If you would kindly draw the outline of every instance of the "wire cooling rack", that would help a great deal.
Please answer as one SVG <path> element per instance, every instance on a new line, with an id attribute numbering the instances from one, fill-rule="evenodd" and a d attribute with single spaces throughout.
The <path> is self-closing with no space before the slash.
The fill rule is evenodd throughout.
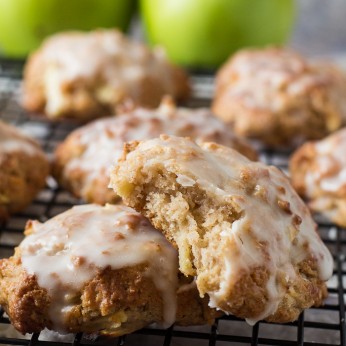
<path id="1" fill-rule="evenodd" d="M 110 339 L 80 334 L 63 336 L 49 331 L 24 336 L 15 331 L 3 310 L 0 307 L 0 345 L 47 345 L 51 346 L 62 345 L 143 345 L 184 346 L 215 345 L 219 346 L 234 345 L 337 345 L 346 346 L 345 309 L 346 285 L 346 231 L 317 217 L 320 234 L 334 256 L 334 273 L 328 284 L 329 296 L 323 307 L 307 309 L 296 322 L 287 324 L 272 324 L 261 322 L 252 327 L 234 316 L 226 316 L 218 319 L 213 326 L 183 327 L 174 326 L 167 330 L 151 328 L 146 328 L 120 338 Z M 47 153 L 51 155 L 54 149 L 77 125 L 71 122 L 53 123 L 41 117 L 27 114 L 19 105 L 22 62 L 0 61 L 0 119 L 10 122 L 39 141 Z M 12 256 L 14 247 L 23 239 L 23 229 L 28 219 L 36 219 L 44 221 L 80 202 L 58 187 L 54 179 L 48 178 L 46 187 L 25 211 L 13 217 L 6 224 L 0 224 L 0 257 Z M 193 75 L 194 95 L 188 103 L 190 107 L 208 106 L 213 91 L 212 84 L 213 80 L 211 76 Z M 266 163 L 275 165 L 286 170 L 288 155 L 284 152 L 265 151 L 261 153 L 261 159 Z"/>

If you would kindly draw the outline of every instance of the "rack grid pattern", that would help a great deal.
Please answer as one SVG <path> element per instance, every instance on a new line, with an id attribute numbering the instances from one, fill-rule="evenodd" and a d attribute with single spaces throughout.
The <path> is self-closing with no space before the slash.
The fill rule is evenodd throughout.
<path id="1" fill-rule="evenodd" d="M 323 307 L 309 309 L 302 313 L 297 322 L 286 324 L 272 324 L 261 322 L 251 327 L 244 321 L 232 316 L 219 318 L 213 326 L 183 327 L 174 326 L 166 330 L 155 328 L 145 328 L 129 335 L 114 339 L 80 334 L 63 336 L 50 332 L 23 336 L 14 330 L 4 312 L 0 307 L 0 345 L 47 345 L 51 346 L 62 345 L 162 345 L 166 346 L 195 345 L 215 345 L 219 346 L 234 345 L 335 345 L 346 346 L 345 306 L 346 288 L 346 230 L 338 227 L 317 216 L 320 234 L 334 256 L 334 275 L 328 283 L 329 296 Z M 0 119 L 10 122 L 37 139 L 50 156 L 55 147 L 78 125 L 72 122 L 55 123 L 37 115 L 28 115 L 19 105 L 22 62 L 0 61 Z M 46 187 L 25 211 L 13 217 L 6 223 L 0 224 L 0 258 L 12 256 L 14 247 L 24 238 L 22 233 L 27 219 L 36 219 L 44 221 L 76 204 L 82 203 L 59 188 L 53 179 L 49 177 Z M 195 75 L 193 79 L 194 95 L 187 105 L 193 107 L 209 105 L 212 92 L 212 77 L 208 75 Z M 278 166 L 283 170 L 287 169 L 288 154 L 284 152 L 262 151 L 261 158 L 264 162 Z"/>

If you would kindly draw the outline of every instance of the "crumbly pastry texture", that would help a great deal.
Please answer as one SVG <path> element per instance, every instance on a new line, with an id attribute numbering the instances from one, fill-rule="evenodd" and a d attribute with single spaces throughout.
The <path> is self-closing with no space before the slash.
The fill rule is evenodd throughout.
<path id="1" fill-rule="evenodd" d="M 200 142 L 205 141 L 213 141 L 236 149 L 251 159 L 257 159 L 257 154 L 245 141 L 233 134 L 232 130 L 218 119 L 207 109 L 201 109 L 193 110 L 185 108 L 177 108 L 171 99 L 165 98 L 158 109 L 152 110 L 141 108 L 136 108 L 122 115 L 101 119 L 76 130 L 62 143 L 58 147 L 55 153 L 53 173 L 60 185 L 72 192 L 74 195 L 87 201 L 102 204 L 116 202 L 119 198 L 112 189 L 108 188 L 110 170 L 115 161 L 121 156 L 124 143 L 133 140 L 141 140 L 154 138 L 164 133 L 180 136 L 188 136 Z"/>
<path id="2" fill-rule="evenodd" d="M 79 32 L 68 32 L 55 35 L 47 39 L 39 49 L 30 56 L 24 72 L 24 85 L 23 106 L 30 111 L 44 113 L 50 118 L 71 117 L 81 119 L 88 119 L 113 114 L 116 107 L 120 106 L 129 99 L 136 104 L 149 107 L 156 107 L 164 95 L 168 94 L 179 100 L 186 98 L 190 91 L 188 78 L 184 71 L 168 62 L 162 50 L 158 49 L 150 49 L 142 44 L 129 39 L 117 30 L 98 30 L 87 33 Z"/>
<path id="3" fill-rule="evenodd" d="M 231 123 L 237 134 L 259 140 L 265 145 L 271 147 L 296 146 L 309 139 L 320 139 L 341 127 L 346 121 L 346 75 L 336 67 L 324 62 L 313 62 L 305 59 L 297 53 L 279 48 L 268 48 L 260 50 L 244 50 L 237 53 L 219 70 L 216 79 L 216 90 L 212 108 L 216 115 L 225 121 Z"/>
<path id="4" fill-rule="evenodd" d="M 177 252 L 159 231 L 155 230 L 147 220 L 132 209 L 121 205 L 113 206 L 84 205 L 75 207 L 43 223 L 36 221 L 29 221 L 25 231 L 26 237 L 16 249 L 13 257 L 0 260 L 0 303 L 9 316 L 14 327 L 22 333 L 38 332 L 45 328 L 65 333 L 78 332 L 108 334 L 116 336 L 128 333 L 154 322 L 167 326 L 175 322 L 181 325 L 212 323 L 214 319 L 219 313 L 208 307 L 206 299 L 201 299 L 192 278 L 179 277 Z"/>
<path id="5" fill-rule="evenodd" d="M 263 319 L 276 322 L 295 321 L 302 310 L 313 305 L 320 306 L 327 294 L 325 282 L 332 275 L 333 261 L 331 255 L 316 232 L 316 226 L 311 217 L 308 209 L 290 185 L 287 177 L 275 167 L 270 167 L 258 162 L 252 162 L 234 150 L 214 143 L 203 143 L 198 145 L 189 139 L 163 135 L 159 138 L 146 141 L 129 143 L 111 174 L 111 186 L 123 199 L 124 203 L 136 209 L 151 220 L 152 224 L 158 229 L 178 248 L 180 269 L 183 274 L 196 277 L 196 283 L 201 296 L 209 296 L 209 305 L 248 320 L 251 324 Z"/>
<path id="6" fill-rule="evenodd" d="M 12 214 L 23 210 L 33 199 L 40 190 L 44 187 L 47 176 L 49 172 L 49 164 L 45 155 L 37 143 L 32 139 L 23 134 L 13 126 L 0 121 L 0 221 L 8 218 Z"/>
<path id="7" fill-rule="evenodd" d="M 320 141 L 306 143 L 295 152 L 290 160 L 290 173 L 293 186 L 302 197 L 307 200 L 310 208 L 314 211 L 321 213 L 334 222 L 342 227 L 346 227 L 346 132 L 345 128 Z"/>

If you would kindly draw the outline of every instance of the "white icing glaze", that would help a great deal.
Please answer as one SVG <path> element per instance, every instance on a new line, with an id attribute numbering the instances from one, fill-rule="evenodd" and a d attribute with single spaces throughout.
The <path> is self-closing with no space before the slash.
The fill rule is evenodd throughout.
<path id="1" fill-rule="evenodd" d="M 98 120 L 84 127 L 77 130 L 71 134 L 70 139 L 74 138 L 76 143 L 86 149 L 78 157 L 74 157 L 66 163 L 63 174 L 67 180 L 73 175 L 75 170 L 82 170 L 85 174 L 82 195 L 86 196 L 90 190 L 94 187 L 95 181 L 105 176 L 104 180 L 108 182 L 109 172 L 111 167 L 117 159 L 121 156 L 124 143 L 134 140 L 143 140 L 156 137 L 163 133 L 166 133 L 179 136 L 189 136 L 200 142 L 205 141 L 215 141 L 226 146 L 234 146 L 243 142 L 235 136 L 229 128 L 211 114 L 209 110 L 205 109 L 194 110 L 183 108 L 176 108 L 169 100 L 165 100 L 157 110 L 151 110 L 138 108 L 129 113 L 114 117 Z"/>
<path id="2" fill-rule="evenodd" d="M 32 227 L 34 233 L 26 237 L 20 246 L 22 257 L 22 265 L 27 272 L 36 276 L 39 285 L 47 290 L 52 300 L 50 308 L 50 317 L 56 330 L 64 332 L 64 320 L 67 314 L 73 306 L 73 297 L 82 289 L 83 285 L 89 281 L 101 270 L 109 266 L 114 269 L 129 267 L 144 263 L 148 263 L 148 268 L 144 274 L 150 277 L 162 296 L 164 325 L 169 326 L 175 321 L 176 307 L 177 273 L 178 267 L 176 250 L 171 246 L 161 233 L 154 229 L 147 220 L 133 210 L 124 206 L 110 206 L 85 205 L 74 207 L 44 223 L 33 222 Z"/>
<path id="3" fill-rule="evenodd" d="M 321 180 L 321 185 L 320 185 L 323 190 L 328 191 L 334 192 L 339 190 L 341 186 L 345 185 L 346 181 L 346 167 L 344 167 L 336 174 L 332 177 L 327 178 L 327 177 Z"/>
<path id="4" fill-rule="evenodd" d="M 197 182 L 193 179 L 192 179 L 185 175 L 177 174 L 177 178 L 176 179 L 179 184 L 186 187 L 191 186 L 192 186 Z"/>
<path id="5" fill-rule="evenodd" d="M 32 156 L 37 155 L 42 155 L 41 151 L 36 143 L 31 139 L 22 133 L 14 127 L 1 121 L 0 122 L 0 154 L 2 153 L 23 152 L 27 154 Z"/>
<path id="6" fill-rule="evenodd" d="M 318 190 L 324 191 L 328 193 L 336 193 L 341 189 L 346 186 L 346 129 L 343 129 L 316 143 L 314 147 L 316 151 L 316 156 L 314 164 L 314 167 L 306 172 L 305 178 L 306 190 L 307 196 L 311 198 L 319 195 Z"/>
<path id="7" fill-rule="evenodd" d="M 66 99 L 64 85 L 70 83 L 84 81 L 87 86 L 96 83 L 95 94 L 103 103 L 116 102 L 117 97 L 121 99 L 125 96 L 132 96 L 135 100 L 137 95 L 142 93 L 143 83 L 147 77 L 157 78 L 165 93 L 175 95 L 175 82 L 173 69 L 166 58 L 164 53 L 159 49 L 151 50 L 142 44 L 126 38 L 123 34 L 114 30 L 99 30 L 90 33 L 74 32 L 55 35 L 46 41 L 41 49 L 42 57 L 47 67 L 44 71 L 44 81 L 47 97 L 46 111 L 53 116 L 57 116 L 66 106 Z"/>
<path id="8" fill-rule="evenodd" d="M 275 312 L 290 283 L 294 281 L 296 274 L 294 266 L 310 256 L 317 261 L 319 276 L 321 280 L 327 280 L 332 275 L 333 263 L 331 255 L 317 234 L 316 227 L 307 208 L 290 185 L 287 177 L 275 167 L 270 167 L 258 162 L 253 162 L 231 149 L 219 147 L 216 152 L 211 149 L 213 144 L 204 143 L 198 146 L 188 139 L 178 138 L 170 136 L 161 136 L 161 138 L 142 142 L 136 149 L 127 155 L 127 159 L 131 161 L 131 156 L 145 158 L 145 164 L 144 168 L 159 164 L 164 165 L 168 171 L 188 177 L 205 190 L 224 198 L 231 198 L 242 216 L 232 224 L 224 223 L 217 226 L 221 237 L 220 244 L 228 240 L 231 246 L 219 260 L 224 262 L 224 272 L 220 279 L 220 286 L 218 291 L 205 292 L 210 296 L 210 306 L 218 308 L 220 300 L 232 290 L 232 286 L 238 277 L 239 273 L 248 272 L 254 268 L 263 265 L 269 271 L 269 279 L 267 285 L 268 300 L 263 313 L 248 321 L 252 323 L 267 317 Z M 278 204 L 289 203 L 289 211 L 284 211 L 285 207 Z M 285 278 L 285 283 L 279 282 L 281 277 Z M 302 220 L 300 224 L 296 221 L 298 216 Z"/>

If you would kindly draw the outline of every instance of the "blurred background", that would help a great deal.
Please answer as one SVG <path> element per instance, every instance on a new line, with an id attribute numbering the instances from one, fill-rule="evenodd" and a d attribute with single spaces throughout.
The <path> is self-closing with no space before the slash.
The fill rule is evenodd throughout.
<path id="1" fill-rule="evenodd" d="M 0 0 L 0 57 L 21 59 L 38 47 L 44 37 L 58 31 L 76 29 L 87 30 L 103 27 L 117 27 L 142 40 L 148 40 L 151 44 L 164 46 L 171 60 L 186 66 L 196 68 L 217 68 L 233 51 L 246 46 L 262 46 L 270 44 L 286 44 L 309 56 L 331 56 L 345 64 L 346 46 L 346 27 L 345 23 L 346 7 L 346 0 L 203 0 Z"/>
<path id="2" fill-rule="evenodd" d="M 320 0 L 299 0 L 297 3 L 296 17 L 291 37 L 289 44 L 294 48 L 307 55 L 317 55 L 322 56 L 332 54 L 340 57 L 346 54 L 346 0 L 332 0 L 328 1 Z"/>

